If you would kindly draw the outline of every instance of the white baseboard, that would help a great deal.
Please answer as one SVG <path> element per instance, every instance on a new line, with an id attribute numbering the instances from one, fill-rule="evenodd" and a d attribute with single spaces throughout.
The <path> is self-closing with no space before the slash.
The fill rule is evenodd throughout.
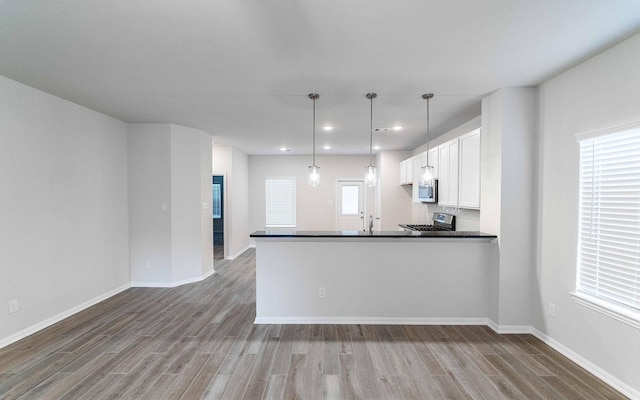
<path id="1" fill-rule="evenodd" d="M 415 318 L 391 317 L 387 318 L 373 317 L 288 317 L 286 318 L 256 317 L 253 324 L 352 324 L 375 325 L 486 325 L 486 318 Z"/>
<path id="2" fill-rule="evenodd" d="M 131 287 L 147 287 L 166 288 L 170 288 L 192 283 L 199 282 L 206 279 L 215 273 L 215 271 L 212 267 L 212 269 L 203 275 L 199 277 L 191 278 L 179 281 L 167 282 L 131 282 Z"/>
<path id="3" fill-rule="evenodd" d="M 208 272 L 203 275 L 201 280 L 204 280 L 213 275 L 215 272 L 214 268 L 212 267 Z"/>
<path id="4" fill-rule="evenodd" d="M 128 283 L 117 288 L 105 293 L 56 315 L 8 337 L 0 340 L 0 348 L 5 347 L 22 339 L 50 326 L 81 311 L 82 311 L 113 296 L 125 290 L 129 289 L 132 286 Z"/>
<path id="5" fill-rule="evenodd" d="M 626 396 L 632 399 L 640 400 L 640 392 L 594 364 L 542 332 L 532 327 L 531 328 L 531 334 L 566 357 L 599 378 L 612 387 L 619 391 Z"/>
<path id="6" fill-rule="evenodd" d="M 225 260 L 234 260 L 250 248 L 255 247 L 255 245 L 248 244 L 248 245 L 238 252 L 232 255 L 225 257 Z"/>
<path id="7" fill-rule="evenodd" d="M 486 319 L 486 325 L 499 334 L 532 334 L 532 326 L 508 325 L 500 325 L 496 324 L 492 319 Z"/>

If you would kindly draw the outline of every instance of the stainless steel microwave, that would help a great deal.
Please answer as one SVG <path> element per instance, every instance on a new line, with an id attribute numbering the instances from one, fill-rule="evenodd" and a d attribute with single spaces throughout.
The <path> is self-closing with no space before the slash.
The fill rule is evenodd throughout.
<path id="1" fill-rule="evenodd" d="M 438 203 L 438 179 L 433 179 L 433 185 L 420 185 L 418 188 L 418 198 L 420 202 L 427 203 Z"/>

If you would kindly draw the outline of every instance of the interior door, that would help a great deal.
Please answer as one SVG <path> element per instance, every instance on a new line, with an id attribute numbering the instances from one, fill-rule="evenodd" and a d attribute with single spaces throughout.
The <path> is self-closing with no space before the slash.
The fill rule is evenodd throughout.
<path id="1" fill-rule="evenodd" d="M 365 225 L 364 210 L 364 185 L 363 181 L 338 181 L 338 195 L 337 220 L 338 230 L 364 230 Z"/>
<path id="2" fill-rule="evenodd" d="M 214 260 L 224 260 L 224 183 L 222 175 L 214 175 L 212 178 L 212 207 L 213 229 L 213 234 Z"/>

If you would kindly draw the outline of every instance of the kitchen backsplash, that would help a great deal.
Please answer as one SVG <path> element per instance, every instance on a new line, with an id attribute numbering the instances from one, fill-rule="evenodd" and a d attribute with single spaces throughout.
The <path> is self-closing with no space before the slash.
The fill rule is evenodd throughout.
<path id="1" fill-rule="evenodd" d="M 442 207 L 436 204 L 412 204 L 412 224 L 432 224 L 432 217 L 434 212 L 441 212 L 454 215 L 456 216 L 456 230 L 461 231 L 480 231 L 480 211 L 478 210 L 463 209 L 452 207 Z"/>

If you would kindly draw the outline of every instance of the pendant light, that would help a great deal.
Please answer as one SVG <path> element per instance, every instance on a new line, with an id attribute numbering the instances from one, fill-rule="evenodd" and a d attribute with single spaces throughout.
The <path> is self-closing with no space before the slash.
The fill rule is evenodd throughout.
<path id="1" fill-rule="evenodd" d="M 320 182 L 319 167 L 315 163 L 315 148 L 316 114 L 316 101 L 319 97 L 319 94 L 315 93 L 311 93 L 307 96 L 313 100 L 313 151 L 312 166 L 308 166 L 308 184 L 313 187 L 319 186 Z"/>
<path id="2" fill-rule="evenodd" d="M 369 132 L 370 136 L 370 161 L 369 165 L 365 167 L 365 182 L 367 186 L 372 187 L 376 185 L 377 179 L 377 170 L 373 163 L 373 156 L 372 152 L 373 148 L 372 140 L 373 132 L 372 122 L 373 118 L 373 101 L 377 96 L 377 94 L 373 92 L 366 94 L 366 98 L 370 100 L 370 128 Z"/>
<path id="3" fill-rule="evenodd" d="M 425 186 L 432 187 L 434 183 L 433 180 L 434 179 L 433 172 L 433 166 L 430 165 L 429 160 L 429 151 L 430 129 L 430 122 L 429 103 L 430 99 L 434 97 L 434 93 L 427 93 L 422 95 L 422 99 L 426 100 L 426 125 L 427 131 L 426 154 L 426 165 L 422 166 L 424 172 L 421 177 L 420 184 L 421 186 Z"/>

